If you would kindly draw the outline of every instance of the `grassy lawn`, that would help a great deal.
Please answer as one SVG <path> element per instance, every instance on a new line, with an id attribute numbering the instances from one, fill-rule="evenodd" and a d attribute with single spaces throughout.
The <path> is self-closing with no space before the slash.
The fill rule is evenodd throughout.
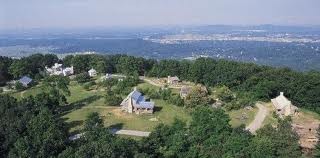
<path id="1" fill-rule="evenodd" d="M 81 129 L 84 121 L 89 113 L 93 112 L 97 112 L 103 117 L 105 126 L 111 126 L 119 128 L 126 129 L 146 131 L 152 131 L 159 123 L 169 124 L 173 122 L 175 118 L 177 118 L 188 122 L 191 118 L 187 111 L 182 107 L 178 107 L 174 105 L 169 104 L 162 100 L 153 100 L 156 106 L 154 114 L 147 114 L 143 115 L 130 114 L 122 112 L 119 106 L 111 106 L 105 105 L 103 97 L 104 93 L 101 89 L 88 91 L 84 90 L 81 86 L 75 83 L 71 83 L 69 88 L 71 92 L 71 96 L 67 98 L 70 104 L 81 104 L 76 108 L 71 110 L 62 117 L 72 126 L 71 131 L 73 131 Z M 148 88 L 154 90 L 158 90 L 158 87 L 145 83 L 138 84 L 138 88 L 143 89 Z"/>
<path id="2" fill-rule="evenodd" d="M 154 91 L 158 91 L 159 89 L 159 87 L 152 85 L 148 83 L 142 82 L 144 83 L 140 83 L 137 87 L 138 89 L 142 89 L 143 90 L 148 89 Z"/>
<path id="3" fill-rule="evenodd" d="M 88 91 L 76 82 L 72 81 L 70 84 L 69 89 L 71 93 L 71 96 L 67 96 L 67 100 L 70 105 L 67 104 L 65 113 L 63 113 L 62 118 L 70 125 L 71 131 L 75 132 L 79 130 L 83 127 L 83 123 L 88 115 L 93 112 L 98 112 L 103 119 L 105 126 L 110 126 L 125 129 L 137 130 L 146 131 L 152 131 L 155 127 L 161 123 L 167 124 L 171 124 L 174 120 L 176 118 L 186 121 L 187 123 L 192 119 L 188 111 L 182 107 L 180 107 L 170 104 L 163 100 L 159 99 L 153 100 L 156 106 L 154 114 L 143 114 L 139 115 L 133 114 L 128 114 L 121 111 L 119 106 L 109 106 L 104 103 L 104 99 L 105 91 L 101 88 Z M 248 125 L 254 118 L 258 108 L 254 108 L 251 110 L 241 109 L 227 112 L 230 116 L 231 120 L 230 123 L 233 127 L 237 127 L 243 124 Z M 12 93 L 13 96 L 17 98 L 26 97 L 31 95 L 35 95 L 39 93 L 43 90 L 40 85 L 26 90 L 21 92 Z M 159 87 L 152 85 L 148 83 L 141 83 L 137 86 L 139 90 L 140 89 L 147 89 L 157 91 L 159 90 Z M 245 116 L 247 119 L 241 119 L 241 116 Z M 178 90 L 175 90 L 174 93 L 178 93 Z M 100 79 L 100 76 L 95 78 Z"/>
<path id="4" fill-rule="evenodd" d="M 16 98 L 16 99 L 20 99 L 26 97 L 36 95 L 41 93 L 42 91 L 43 93 L 43 89 L 41 85 L 39 83 L 39 85 L 29 88 L 23 91 L 17 92 L 10 93 L 12 94 L 10 95 Z"/>
<path id="5" fill-rule="evenodd" d="M 307 116 L 311 119 L 320 120 L 320 115 L 318 113 L 311 111 L 307 109 L 301 108 L 299 108 L 299 113 L 300 113 L 305 116 Z M 305 117 L 304 119 L 306 119 Z"/>
<path id="6" fill-rule="evenodd" d="M 278 121 L 276 120 L 278 119 L 273 116 L 273 112 L 275 111 L 273 106 L 271 102 L 267 103 L 260 103 L 262 104 L 267 108 L 269 112 L 264 121 L 263 122 L 263 126 L 269 124 L 273 126 L 276 126 Z"/>
<path id="7" fill-rule="evenodd" d="M 229 111 L 228 110 L 227 115 L 228 113 L 231 119 L 230 123 L 232 127 L 238 127 L 242 124 L 248 125 L 253 121 L 258 110 L 255 106 L 254 108 L 250 110 L 244 109 L 242 109 Z M 241 119 L 243 115 L 247 119 Z"/>

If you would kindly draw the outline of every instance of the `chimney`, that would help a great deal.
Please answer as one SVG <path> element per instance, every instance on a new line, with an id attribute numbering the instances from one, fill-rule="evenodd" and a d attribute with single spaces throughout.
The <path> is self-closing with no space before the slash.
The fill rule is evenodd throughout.
<path id="1" fill-rule="evenodd" d="M 137 91 L 137 89 L 138 88 L 134 87 L 134 91 Z"/>
<path id="2" fill-rule="evenodd" d="M 280 92 L 280 96 L 284 96 L 284 92 Z"/>

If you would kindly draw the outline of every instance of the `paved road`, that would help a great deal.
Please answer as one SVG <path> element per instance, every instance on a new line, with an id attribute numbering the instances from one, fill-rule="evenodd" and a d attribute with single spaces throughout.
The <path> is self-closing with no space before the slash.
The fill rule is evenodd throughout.
<path id="1" fill-rule="evenodd" d="M 257 129 L 258 130 L 261 127 L 264 120 L 268 113 L 268 109 L 263 105 L 259 103 L 257 103 L 256 106 L 257 106 L 259 110 L 255 117 L 255 119 L 245 128 L 248 130 L 252 133 L 255 133 Z"/>

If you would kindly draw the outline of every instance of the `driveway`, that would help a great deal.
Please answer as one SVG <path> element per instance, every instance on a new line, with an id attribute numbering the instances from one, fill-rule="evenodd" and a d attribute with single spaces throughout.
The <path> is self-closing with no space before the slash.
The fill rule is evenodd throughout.
<path id="1" fill-rule="evenodd" d="M 248 129 L 251 133 L 255 133 L 259 128 L 261 128 L 263 122 L 268 113 L 268 109 L 263 105 L 261 103 L 257 103 L 256 106 L 257 106 L 259 110 L 254 119 L 246 128 L 247 131 Z"/>

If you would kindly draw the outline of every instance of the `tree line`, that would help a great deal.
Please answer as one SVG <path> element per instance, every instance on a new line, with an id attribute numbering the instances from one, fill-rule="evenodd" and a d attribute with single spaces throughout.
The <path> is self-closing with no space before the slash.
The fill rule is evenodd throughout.
<path id="1" fill-rule="evenodd" d="M 41 78 L 46 66 L 51 66 L 56 62 L 62 63 L 66 66 L 73 65 L 76 73 L 81 73 L 86 72 L 92 68 L 96 69 L 99 73 L 121 73 L 127 75 L 144 75 L 152 77 L 158 77 L 177 76 L 184 80 L 200 83 L 210 87 L 217 86 L 225 86 L 244 99 L 234 102 L 248 102 L 248 100 L 268 100 L 277 96 L 282 91 L 296 106 L 306 108 L 314 111 L 320 113 L 320 73 L 316 71 L 304 72 L 299 72 L 286 68 L 276 68 L 248 63 L 244 63 L 224 60 L 217 60 L 210 58 L 200 58 L 194 61 L 182 60 L 162 60 L 158 61 L 153 59 L 148 59 L 124 55 L 69 55 L 62 59 L 58 59 L 56 55 L 48 54 L 44 55 L 37 54 L 19 59 L 12 59 L 5 57 L 0 57 L 0 84 L 4 85 L 5 82 L 18 78 L 24 75 L 36 78 Z M 238 105 L 230 105 L 236 108 L 241 107 Z"/>

